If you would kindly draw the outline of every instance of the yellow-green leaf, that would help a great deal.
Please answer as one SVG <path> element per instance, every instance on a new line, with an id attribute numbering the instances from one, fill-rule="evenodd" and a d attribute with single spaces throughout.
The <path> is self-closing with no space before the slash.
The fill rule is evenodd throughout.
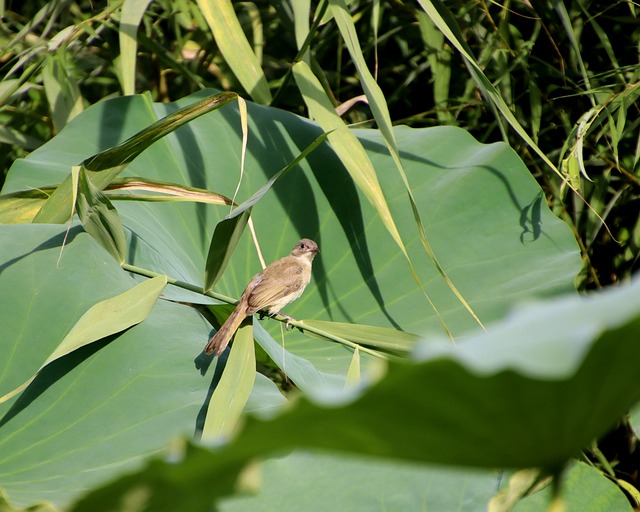
<path id="1" fill-rule="evenodd" d="M 219 49 L 229 66 L 244 88 L 257 103 L 266 104 L 271 103 L 271 96 L 270 89 L 259 62 L 248 41 L 236 16 L 232 3 L 228 0 L 198 0 L 198 4 L 212 32 Z"/>
<path id="2" fill-rule="evenodd" d="M 301 61 L 293 66 L 294 77 L 302 94 L 310 114 L 326 132 L 331 132 L 328 137 L 332 147 L 355 182 L 375 208 L 388 231 L 399 246 L 404 247 L 381 188 L 373 166 L 361 143 L 335 112 L 333 106 L 326 96 L 319 82 L 305 62 Z"/>
<path id="3" fill-rule="evenodd" d="M 256 373 L 256 364 L 253 340 L 253 327 L 250 321 L 245 323 L 238 329 L 221 378 L 210 400 L 202 434 L 203 441 L 210 441 L 231 436 L 237 427 L 240 416 L 253 387 Z"/>
<path id="4" fill-rule="evenodd" d="M 334 322 L 318 320 L 305 320 L 303 325 L 332 334 L 360 345 L 364 345 L 387 351 L 406 353 L 410 352 L 420 337 L 416 335 L 402 331 L 388 328 L 352 323 Z"/>
<path id="5" fill-rule="evenodd" d="M 119 29 L 120 57 L 120 66 L 121 82 L 124 95 L 131 95 L 135 93 L 136 55 L 137 53 L 137 33 L 140 22 L 145 11 L 151 0 L 125 0 L 122 6 Z"/>
<path id="6" fill-rule="evenodd" d="M 355 387 L 359 386 L 361 382 L 360 359 L 360 351 L 357 345 L 354 350 L 350 365 L 346 375 L 345 388 Z"/>
<path id="7" fill-rule="evenodd" d="M 89 172 L 92 183 L 101 190 L 108 186 L 134 159 L 154 143 L 180 127 L 201 116 L 223 106 L 237 98 L 237 93 L 219 93 L 205 98 L 195 103 L 182 108 L 153 123 L 133 136 L 121 143 L 84 160 L 80 165 Z M 63 223 L 68 221 L 72 213 L 74 203 L 70 201 L 73 188 L 71 176 L 59 185 L 42 207 L 32 222 L 43 223 Z"/>
<path id="8" fill-rule="evenodd" d="M 312 118 L 316 120 L 325 131 L 331 131 L 328 137 L 333 149 L 336 153 L 356 184 L 375 208 L 382 222 L 404 255 L 409 265 L 413 277 L 417 284 L 422 290 L 425 297 L 436 313 L 448 335 L 453 339 L 451 333 L 435 305 L 430 298 L 419 280 L 386 201 L 373 166 L 361 143 L 335 112 L 331 103 L 326 96 L 319 82 L 306 63 L 302 60 L 293 66 L 294 76 Z M 421 239 L 433 261 L 443 277 L 447 278 L 426 241 L 424 230 L 420 229 Z M 418 221 L 418 228 L 422 227 L 415 203 L 410 195 L 413 212 Z M 396 154 L 394 160 L 398 165 L 397 151 L 391 151 L 392 158 Z M 471 309 L 463 298 L 456 293 L 468 310 Z M 400 170 L 406 185 L 408 185 L 400 164 Z M 447 281 L 453 291 L 458 292 L 451 282 Z"/>
<path id="9" fill-rule="evenodd" d="M 205 269 L 204 292 L 208 292 L 220 278 L 223 274 L 238 243 L 250 217 L 251 209 L 243 210 L 239 215 L 231 215 L 219 222 L 216 226 L 209 248 Z"/>

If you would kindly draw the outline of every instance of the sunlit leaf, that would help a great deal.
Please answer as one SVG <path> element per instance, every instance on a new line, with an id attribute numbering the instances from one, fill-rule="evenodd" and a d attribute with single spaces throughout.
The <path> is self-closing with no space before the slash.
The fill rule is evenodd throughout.
<path id="1" fill-rule="evenodd" d="M 218 47 L 241 84 L 256 103 L 268 104 L 271 100 L 270 90 L 257 58 L 245 36 L 235 13 L 233 5 L 230 0 L 198 0 L 198 4 L 212 32 Z"/>
<path id="2" fill-rule="evenodd" d="M 151 0 L 125 0 L 122 5 L 119 28 L 120 62 L 122 86 L 124 95 L 130 95 L 135 93 L 135 79 L 137 55 L 137 32 L 141 19 Z"/>

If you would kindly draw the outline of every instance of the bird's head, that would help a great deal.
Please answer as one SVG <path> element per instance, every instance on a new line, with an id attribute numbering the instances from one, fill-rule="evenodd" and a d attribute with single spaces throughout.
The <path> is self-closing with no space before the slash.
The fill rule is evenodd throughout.
<path id="1" fill-rule="evenodd" d="M 292 256 L 304 256 L 312 260 L 316 254 L 320 252 L 317 244 L 313 241 L 309 239 L 304 238 L 297 243 L 291 253 Z"/>

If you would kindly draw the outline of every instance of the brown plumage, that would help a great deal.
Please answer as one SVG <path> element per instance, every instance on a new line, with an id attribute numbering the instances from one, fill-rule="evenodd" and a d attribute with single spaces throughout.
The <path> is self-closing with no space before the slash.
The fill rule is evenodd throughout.
<path id="1" fill-rule="evenodd" d="M 295 246 L 290 254 L 272 263 L 261 272 L 253 277 L 245 289 L 236 308 L 212 338 L 208 342 L 204 350 L 206 354 L 220 355 L 226 347 L 237 329 L 245 318 L 252 315 L 261 310 L 267 310 L 270 315 L 278 313 L 285 306 L 300 297 L 310 281 L 312 260 L 319 251 L 317 244 L 309 239 L 302 239 Z"/>

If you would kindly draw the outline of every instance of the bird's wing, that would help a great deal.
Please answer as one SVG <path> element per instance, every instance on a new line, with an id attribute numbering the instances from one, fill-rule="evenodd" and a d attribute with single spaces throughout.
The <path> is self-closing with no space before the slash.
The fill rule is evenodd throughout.
<path id="1" fill-rule="evenodd" d="M 292 300 L 299 296 L 298 292 L 306 287 L 307 281 L 300 276 L 305 272 L 303 266 L 294 261 L 287 261 L 280 265 L 273 265 L 266 268 L 263 272 L 262 277 L 250 293 L 248 297 L 248 302 L 249 306 L 254 312 L 262 309 L 266 309 L 272 306 L 283 302 L 288 303 L 284 299 L 288 296 L 292 296 Z M 281 260 L 275 263 L 279 263 L 283 260 Z"/>

